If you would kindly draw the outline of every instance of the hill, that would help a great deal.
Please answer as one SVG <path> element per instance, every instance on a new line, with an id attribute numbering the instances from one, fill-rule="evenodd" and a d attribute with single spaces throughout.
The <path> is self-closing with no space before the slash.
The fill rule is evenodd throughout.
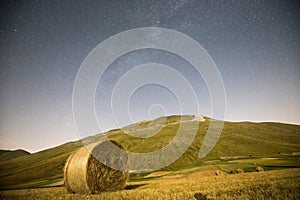
<path id="1" fill-rule="evenodd" d="M 16 158 L 22 157 L 23 156 L 30 155 L 30 153 L 24 150 L 19 149 L 17 150 L 0 150 L 0 162 L 7 161 L 5 160 L 10 160 Z"/>
<path id="2" fill-rule="evenodd" d="M 203 159 L 198 158 L 198 154 L 204 137 L 206 133 L 211 119 L 205 117 L 201 120 L 194 120 L 196 116 L 170 116 L 156 119 L 152 121 L 144 121 L 129 126 L 125 127 L 124 130 L 129 131 L 130 135 L 126 134 L 120 129 L 112 130 L 104 133 L 107 137 L 120 143 L 127 150 L 134 152 L 149 152 L 161 148 L 170 142 L 174 137 L 179 127 L 179 123 L 181 120 L 191 125 L 184 128 L 187 135 L 190 131 L 189 127 L 194 127 L 196 122 L 198 128 L 197 133 L 191 145 L 183 155 L 173 163 L 161 170 L 178 170 L 200 166 L 208 162 L 220 161 L 232 158 L 240 158 L 277 157 L 281 155 L 290 155 L 295 152 L 300 152 L 300 126 L 287 124 L 275 123 L 229 122 L 225 122 L 221 136 L 218 142 L 211 152 Z M 67 143 L 60 146 L 19 158 L 5 161 L 0 163 L 0 188 L 13 188 L 32 187 L 44 185 L 59 180 L 63 177 L 63 168 L 66 160 L 70 154 L 83 145 L 81 141 Z M 154 136 L 147 138 L 138 138 L 133 136 L 147 135 L 147 133 L 161 123 L 165 126 Z M 98 134 L 83 139 L 84 143 L 90 143 L 102 140 L 103 134 Z"/>

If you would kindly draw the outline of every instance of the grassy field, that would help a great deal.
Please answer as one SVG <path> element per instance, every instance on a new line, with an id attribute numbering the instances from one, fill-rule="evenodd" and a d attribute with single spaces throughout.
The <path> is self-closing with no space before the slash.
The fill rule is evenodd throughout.
<path id="1" fill-rule="evenodd" d="M 166 176 L 155 179 L 151 179 L 142 181 L 134 181 L 128 183 L 124 190 L 120 191 L 98 194 L 87 194 L 83 195 L 79 194 L 71 194 L 63 187 L 29 189 L 25 189 L 1 191 L 0 194 L 2 199 L 89 199 L 118 199 L 122 200 L 127 199 L 195 199 L 203 200 L 208 199 L 296 199 L 300 199 L 300 169 L 286 169 L 284 170 L 276 170 L 264 172 L 256 172 L 240 174 L 227 174 L 220 176 L 202 176 L 195 172 L 189 173 L 189 175 L 175 178 L 174 176 L 168 178 Z"/>
<path id="2" fill-rule="evenodd" d="M 218 142 L 208 156 L 203 159 L 198 159 L 198 154 L 204 137 L 208 128 L 210 119 L 207 117 L 205 122 L 201 122 L 195 126 L 199 128 L 192 144 L 180 158 L 170 165 L 164 168 L 163 171 L 175 171 L 188 168 L 198 167 L 208 163 L 217 164 L 229 171 L 237 168 L 237 166 L 243 167 L 245 171 L 254 171 L 256 165 L 261 165 L 266 169 L 278 169 L 280 163 L 275 164 L 269 159 L 268 163 L 258 160 L 254 162 L 252 159 L 259 159 L 263 157 L 273 157 L 282 159 L 281 168 L 296 167 L 300 167 L 299 159 L 295 156 L 287 160 L 293 153 L 300 152 L 300 126 L 277 123 L 261 123 L 241 122 L 237 123 L 229 122 L 225 122 L 221 136 Z M 18 158 L 0 162 L 0 189 L 9 189 L 37 187 L 55 182 L 62 179 L 63 175 L 63 168 L 66 160 L 70 154 L 82 146 L 82 141 L 77 141 L 64 144 L 60 146 Z M 118 142 L 128 150 L 132 152 L 149 152 L 161 148 L 170 142 L 175 136 L 179 126 L 178 122 L 181 120 L 181 116 L 171 116 L 157 119 L 153 121 L 148 121 L 137 123 L 139 127 L 131 126 L 126 127 L 136 135 L 144 134 L 151 129 L 150 125 L 164 123 L 166 124 L 158 133 L 149 138 L 137 138 L 126 134 L 120 129 L 113 130 L 105 133 L 109 138 Z M 103 134 L 99 134 L 82 139 L 86 143 L 90 143 L 101 140 Z M 188 124 L 184 130 L 186 134 L 190 134 L 190 129 L 198 122 L 187 122 Z M 238 161 L 244 159 L 250 160 Z"/>
<path id="3" fill-rule="evenodd" d="M 198 127 L 197 133 L 192 143 L 185 153 L 177 160 L 172 164 L 160 170 L 160 177 L 183 177 L 196 171 L 213 170 L 220 170 L 226 173 L 235 173 L 238 167 L 247 172 L 253 172 L 257 166 L 263 167 L 266 171 L 271 170 L 291 168 L 300 168 L 300 125 L 283 124 L 279 123 L 225 122 L 221 136 L 216 145 L 206 158 L 202 159 L 198 158 L 198 153 L 210 122 L 210 118 L 204 118 L 207 120 L 201 123 L 191 120 L 193 116 L 184 116 L 185 125 L 184 132 L 188 135 L 191 129 Z M 54 148 L 17 158 L 0 162 L 0 190 L 10 189 L 31 188 L 41 187 L 62 180 L 63 176 L 63 168 L 68 157 L 72 153 L 82 146 L 82 141 L 70 142 Z M 131 131 L 135 135 L 145 134 L 158 124 L 164 124 L 163 128 L 156 134 L 149 138 L 136 138 L 125 133 L 120 129 L 111 130 L 105 133 L 109 138 L 116 141 L 129 151 L 134 152 L 149 152 L 163 147 L 173 139 L 177 132 L 181 116 L 169 116 L 150 121 L 144 121 L 124 128 Z M 155 181 L 157 176 L 146 176 L 150 174 L 131 174 L 129 182 L 149 180 Z M 90 143 L 101 140 L 104 134 L 98 134 L 82 139 L 86 143 Z M 200 175 L 204 173 L 199 172 Z"/>

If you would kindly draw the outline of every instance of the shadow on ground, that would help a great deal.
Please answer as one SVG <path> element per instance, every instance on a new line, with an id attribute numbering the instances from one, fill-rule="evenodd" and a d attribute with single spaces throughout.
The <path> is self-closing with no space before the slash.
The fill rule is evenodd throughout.
<path id="1" fill-rule="evenodd" d="M 207 200 L 207 195 L 206 195 L 199 193 L 195 193 L 194 196 L 196 200 Z"/>
<path id="2" fill-rule="evenodd" d="M 138 188 L 147 184 L 136 184 L 134 185 L 129 185 L 125 186 L 124 190 L 125 189 L 126 190 L 130 190 Z"/>

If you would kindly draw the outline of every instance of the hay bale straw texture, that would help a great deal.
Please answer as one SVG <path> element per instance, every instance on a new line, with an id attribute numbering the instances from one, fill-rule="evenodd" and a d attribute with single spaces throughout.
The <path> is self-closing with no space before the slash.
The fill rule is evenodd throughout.
<path id="1" fill-rule="evenodd" d="M 127 165 L 128 158 L 126 153 L 124 153 L 122 146 L 113 141 L 106 141 L 98 143 L 92 144 L 86 147 L 81 148 L 70 156 L 67 161 L 65 166 L 64 173 L 64 182 L 66 187 L 68 191 L 72 193 L 91 194 L 110 191 L 114 191 L 121 190 L 125 186 L 128 175 L 127 170 L 116 170 L 119 169 L 126 169 Z M 113 144 L 121 148 L 121 149 L 117 148 L 112 149 L 111 146 Z"/>

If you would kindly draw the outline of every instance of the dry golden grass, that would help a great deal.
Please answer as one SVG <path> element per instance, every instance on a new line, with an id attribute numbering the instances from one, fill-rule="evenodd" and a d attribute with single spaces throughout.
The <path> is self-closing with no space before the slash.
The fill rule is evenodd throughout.
<path id="1" fill-rule="evenodd" d="M 284 170 L 236 174 L 220 176 L 200 177 L 194 176 L 175 179 L 160 179 L 148 181 L 134 182 L 127 184 L 126 189 L 122 191 L 112 192 L 108 192 L 92 195 L 70 194 L 67 191 L 64 187 L 53 188 L 31 189 L 1 191 L 1 197 L 4 199 L 84 199 L 166 199 L 300 199 L 300 169 L 288 169 Z"/>

